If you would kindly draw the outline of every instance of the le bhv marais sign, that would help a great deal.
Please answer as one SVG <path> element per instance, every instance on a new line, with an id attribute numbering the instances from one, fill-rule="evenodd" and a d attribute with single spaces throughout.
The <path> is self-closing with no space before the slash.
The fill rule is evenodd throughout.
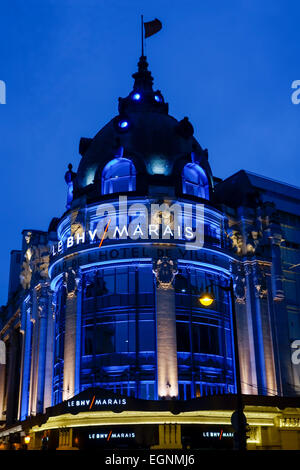
<path id="1" fill-rule="evenodd" d="M 107 409 L 122 408 L 126 407 L 127 403 L 127 397 L 102 396 L 95 394 L 88 398 L 83 398 L 75 397 L 69 400 L 64 403 L 67 410 L 71 412 L 86 411 L 96 411 L 102 409 Z"/>
<path id="2" fill-rule="evenodd" d="M 128 207 L 126 196 L 120 196 L 117 204 L 101 204 L 97 207 L 96 214 L 97 223 L 96 227 L 91 230 L 86 230 L 82 228 L 79 233 L 65 237 L 66 238 L 53 245 L 51 255 L 55 256 L 68 250 L 83 244 L 94 244 L 99 243 L 100 248 L 104 240 L 107 238 L 111 240 L 139 240 L 168 241 L 181 240 L 185 242 L 185 249 L 190 250 L 199 250 L 204 244 L 204 204 L 181 203 L 175 202 L 171 204 L 166 203 L 158 204 L 153 204 L 134 203 Z"/>

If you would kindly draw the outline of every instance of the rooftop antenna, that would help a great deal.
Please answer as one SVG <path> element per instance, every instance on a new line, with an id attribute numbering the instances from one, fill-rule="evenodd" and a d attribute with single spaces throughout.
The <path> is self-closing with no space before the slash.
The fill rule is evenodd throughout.
<path id="1" fill-rule="evenodd" d="M 143 15 L 141 15 L 141 32 L 142 48 L 142 56 L 144 56 L 144 30 L 143 32 L 144 26 Z"/>

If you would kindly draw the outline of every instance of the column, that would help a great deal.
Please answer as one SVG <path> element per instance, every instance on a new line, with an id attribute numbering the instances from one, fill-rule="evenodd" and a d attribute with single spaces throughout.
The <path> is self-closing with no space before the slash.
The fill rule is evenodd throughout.
<path id="1" fill-rule="evenodd" d="M 17 418 L 18 406 L 19 382 L 19 374 L 18 370 L 20 357 L 19 359 L 18 355 L 20 354 L 19 347 L 19 343 L 18 332 L 14 330 L 10 332 L 9 345 L 9 359 L 8 372 L 7 395 L 6 420 L 6 424 L 10 424 L 14 423 Z"/>
<path id="2" fill-rule="evenodd" d="M 178 397 L 178 377 L 177 354 L 176 325 L 175 298 L 175 291 L 172 283 L 177 271 L 175 262 L 168 258 L 163 258 L 154 262 L 154 272 L 156 276 L 156 315 L 157 337 L 157 378 L 158 396 L 167 398 Z"/>
<path id="3" fill-rule="evenodd" d="M 45 370 L 44 393 L 44 402 L 43 411 L 45 412 L 46 408 L 52 406 L 53 370 L 53 362 L 54 344 L 55 340 L 54 336 L 55 328 L 56 297 L 56 295 L 49 291 L 48 295 L 49 295 L 48 305 L 47 334 L 46 354 L 45 365 Z"/>
<path id="4" fill-rule="evenodd" d="M 38 290 L 41 286 L 39 285 L 33 289 L 31 297 L 32 299 L 32 304 L 31 313 L 30 317 L 32 333 L 31 356 L 31 364 L 29 390 L 29 414 L 36 415 L 37 393 L 37 376 L 38 354 L 38 345 L 39 341 L 38 334 Z"/>
<path id="5" fill-rule="evenodd" d="M 4 407 L 5 384 L 5 379 L 6 359 L 6 349 L 4 341 L 0 340 L 0 422 L 5 419 L 5 415 L 3 415 Z"/>
<path id="6" fill-rule="evenodd" d="M 159 424 L 159 441 L 158 445 L 151 446 L 152 449 L 182 449 L 181 436 L 181 424 Z"/>
<path id="7" fill-rule="evenodd" d="M 268 278 L 268 265 L 256 261 L 253 267 L 254 284 L 257 316 L 259 314 L 260 322 L 260 327 L 262 332 L 262 336 L 261 340 L 263 344 L 265 371 L 265 383 L 266 389 L 263 394 L 270 395 L 274 395 L 277 391 L 274 357 L 273 336 L 271 326 L 271 321 L 268 300 L 267 276 Z"/>
<path id="8" fill-rule="evenodd" d="M 67 400 L 75 395 L 75 382 L 76 360 L 76 341 L 77 319 L 77 289 L 75 272 L 71 267 L 65 277 L 65 281 L 67 294 L 66 299 L 65 322 L 64 352 L 64 368 L 63 391 L 63 400 Z"/>
<path id="9" fill-rule="evenodd" d="M 78 450 L 78 448 L 72 446 L 73 440 L 73 429 L 71 428 L 59 428 L 59 447 L 55 450 Z"/>
<path id="10" fill-rule="evenodd" d="M 290 352 L 290 338 L 288 326 L 288 315 L 284 299 L 283 278 L 280 247 L 282 239 L 280 226 L 275 223 L 271 223 L 269 231 L 269 236 L 271 243 L 271 254 L 272 258 L 271 279 L 270 307 L 272 318 L 272 323 L 274 343 L 274 350 L 277 378 L 278 391 L 282 394 L 291 395 L 293 391 L 291 384 L 293 384 L 293 376 Z"/>
<path id="11" fill-rule="evenodd" d="M 46 357 L 47 335 L 48 309 L 49 300 L 48 287 L 46 283 L 41 289 L 39 300 L 38 311 L 39 332 L 38 349 L 37 381 L 36 413 L 43 413 L 44 390 L 45 382 L 45 365 Z"/>
<path id="12" fill-rule="evenodd" d="M 247 289 L 247 308 L 249 311 L 249 316 L 251 317 L 252 329 L 252 338 L 255 357 L 255 363 L 257 383 L 257 388 L 255 388 L 255 381 L 253 384 L 253 394 L 263 395 L 267 394 L 266 369 L 265 358 L 264 343 L 261 314 L 259 302 L 257 303 L 254 268 L 253 263 L 249 262 L 250 263 L 245 262 L 246 281 Z"/>
<path id="13" fill-rule="evenodd" d="M 257 394 L 257 387 L 255 358 L 254 349 L 252 329 L 251 309 L 247 308 L 246 297 L 246 284 L 248 285 L 248 281 L 246 282 L 246 273 L 242 262 L 236 261 L 232 266 L 232 271 L 234 282 L 235 305 L 238 336 L 238 342 L 240 366 L 240 371 L 242 394 Z"/>
<path id="14" fill-rule="evenodd" d="M 22 364 L 22 374 L 20 382 L 21 388 L 20 407 L 20 411 L 19 415 L 21 420 L 24 420 L 29 414 L 29 382 L 30 378 L 31 358 L 31 340 L 32 332 L 31 311 L 31 302 L 29 297 L 26 301 L 25 299 L 22 309 L 21 330 L 23 334 Z"/>
<path id="15" fill-rule="evenodd" d="M 75 390 L 74 395 L 77 395 L 80 391 L 80 372 L 81 350 L 81 326 L 82 304 L 82 276 L 79 272 L 76 280 L 77 286 L 77 297 L 76 332 L 76 343 L 75 350 L 76 348 L 75 359 Z"/>

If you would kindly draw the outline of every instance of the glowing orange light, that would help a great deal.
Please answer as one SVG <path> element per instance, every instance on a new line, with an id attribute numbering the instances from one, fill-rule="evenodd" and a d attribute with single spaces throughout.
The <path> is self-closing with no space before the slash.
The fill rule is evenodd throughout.
<path id="1" fill-rule="evenodd" d="M 210 293 L 203 293 L 199 299 L 200 303 L 204 306 L 209 306 L 214 302 L 214 298 L 212 294 Z"/>
<path id="2" fill-rule="evenodd" d="M 26 435 L 28 436 L 25 436 L 24 440 L 25 444 L 29 444 L 31 439 L 30 436 Z"/>
<path id="3" fill-rule="evenodd" d="M 106 227 L 101 240 L 99 245 L 99 249 L 101 247 L 106 233 L 108 229 L 109 225 L 111 221 L 111 219 L 109 219 L 109 220 Z"/>

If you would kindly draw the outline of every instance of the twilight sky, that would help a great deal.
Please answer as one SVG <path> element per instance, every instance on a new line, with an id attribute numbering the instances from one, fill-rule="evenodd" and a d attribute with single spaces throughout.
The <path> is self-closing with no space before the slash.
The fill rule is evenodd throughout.
<path id="1" fill-rule="evenodd" d="M 195 128 L 195 135 L 203 148 L 208 148 L 210 164 L 215 175 L 224 178 L 243 168 L 299 187 L 299 141 L 300 106 L 291 103 L 291 83 L 300 77 L 300 30 L 299 26 L 300 4 L 295 0 L 227 0 L 184 0 L 108 0 L 2 0 L 0 6 L 0 79 L 7 83 L 7 104 L 0 106 L 0 175 L 1 179 L 0 282 L 0 305 L 6 303 L 10 250 L 21 248 L 21 231 L 28 228 L 46 230 L 52 217 L 61 215 L 65 211 L 66 191 L 64 176 L 68 163 L 72 162 L 76 171 L 80 158 L 78 150 L 80 136 L 93 137 L 103 125 L 117 113 L 117 98 L 126 96 L 133 86 L 132 78 L 140 53 L 140 14 L 144 14 L 145 22 L 159 17 L 163 24 L 163 30 L 146 41 L 146 52 L 154 80 L 154 87 L 160 89 L 170 106 L 170 114 L 179 119 L 188 116 Z"/>

